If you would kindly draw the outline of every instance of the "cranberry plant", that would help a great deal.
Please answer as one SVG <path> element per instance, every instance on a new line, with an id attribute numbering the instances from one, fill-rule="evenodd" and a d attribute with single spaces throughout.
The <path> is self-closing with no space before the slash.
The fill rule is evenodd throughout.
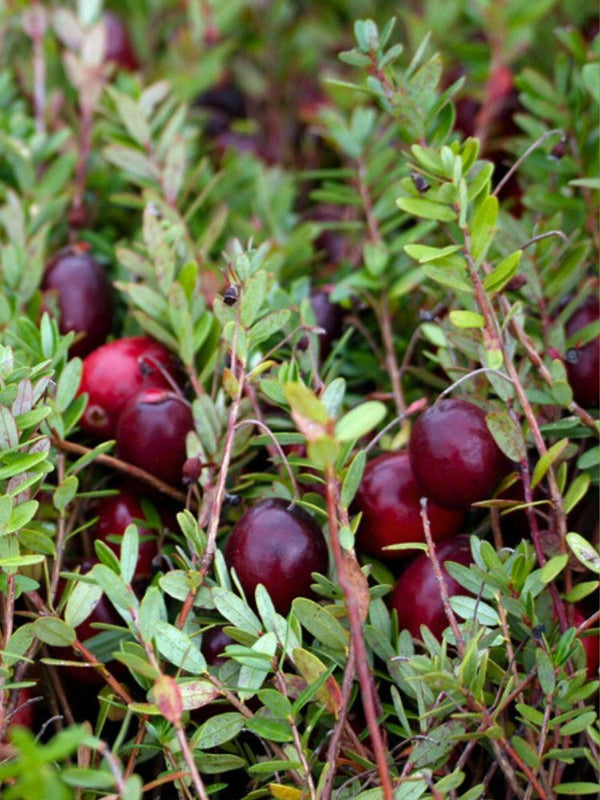
<path id="1" fill-rule="evenodd" d="M 540 0 L 522 6 L 433 2 L 392 15 L 388 3 L 316 3 L 127 2 L 112 13 L 98 0 L 73 3 L 11 3 L 1 12 L 0 143 L 0 783 L 7 798 L 249 798 L 383 800 L 581 797 L 599 792 L 598 665 L 598 384 L 600 340 L 597 273 L 599 49 L 591 5 Z M 80 266 L 62 285 L 51 276 L 66 257 Z"/>

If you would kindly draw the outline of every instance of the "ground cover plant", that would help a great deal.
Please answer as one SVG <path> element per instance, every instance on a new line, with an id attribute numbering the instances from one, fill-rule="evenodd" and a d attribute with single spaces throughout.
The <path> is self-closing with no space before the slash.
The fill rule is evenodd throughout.
<path id="1" fill-rule="evenodd" d="M 53 2 L 0 3 L 0 787 L 5 800 L 224 798 L 383 800 L 585 797 L 600 791 L 598 551 L 599 430 L 598 167 L 600 72 L 597 8 L 584 0 L 373 2 L 366 0 L 152 0 Z"/>

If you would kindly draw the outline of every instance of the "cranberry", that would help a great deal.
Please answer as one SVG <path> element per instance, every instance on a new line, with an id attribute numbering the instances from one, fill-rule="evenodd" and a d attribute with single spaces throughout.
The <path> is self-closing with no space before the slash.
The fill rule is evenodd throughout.
<path id="1" fill-rule="evenodd" d="M 386 551 L 385 547 L 395 544 L 424 541 L 420 501 L 423 492 L 414 477 L 407 452 L 384 453 L 368 463 L 355 499 L 356 510 L 363 512 L 357 535 L 357 543 L 361 550 L 377 557 L 389 559 L 406 557 L 410 550 Z M 432 535 L 435 540 L 451 536 L 457 532 L 464 519 L 464 512 L 444 508 L 430 501 L 427 509 Z"/>
<path id="2" fill-rule="evenodd" d="M 60 251 L 47 263 L 41 286 L 47 301 L 50 293 L 56 293 L 59 316 L 59 330 L 64 334 L 73 331 L 81 335 L 70 348 L 70 355 L 83 357 L 103 343 L 110 331 L 112 324 L 113 304 L 111 284 L 100 264 L 80 244 Z"/>
<path id="3" fill-rule="evenodd" d="M 176 380 L 179 376 L 176 357 L 160 343 L 143 336 L 136 336 L 112 341 L 95 350 L 84 359 L 82 377 L 79 392 L 89 394 L 87 407 L 81 419 L 81 426 L 88 433 L 103 439 L 114 437 L 118 416 L 129 398 L 146 387 L 169 387 L 169 378 Z"/>
<path id="4" fill-rule="evenodd" d="M 32 687 L 24 687 L 18 690 L 18 698 L 15 708 L 8 721 L 8 726 L 6 730 L 8 733 L 13 728 L 17 726 L 25 727 L 31 730 L 33 728 L 35 719 L 35 703 L 33 702 L 34 696 L 34 691 Z"/>
<path id="5" fill-rule="evenodd" d="M 119 67 L 126 70 L 133 71 L 137 69 L 139 65 L 128 30 L 121 18 L 111 11 L 107 11 L 103 14 L 103 18 L 105 25 L 106 36 L 105 51 L 105 61 L 114 63 Z"/>
<path id="6" fill-rule="evenodd" d="M 203 634 L 201 648 L 204 656 L 208 665 L 218 667 L 225 663 L 226 658 L 222 655 L 226 646 L 230 644 L 234 644 L 234 640 L 226 633 L 222 627 L 215 627 L 208 630 Z"/>
<path id="7" fill-rule="evenodd" d="M 327 547 L 320 528 L 312 516 L 303 509 L 296 506 L 290 507 L 284 499 L 274 498 L 260 501 L 246 511 L 234 526 L 225 547 L 225 559 L 229 567 L 235 568 L 239 580 L 250 601 L 254 598 L 255 589 L 259 583 L 265 586 L 278 612 L 284 614 L 288 612 L 295 597 L 309 595 L 313 572 L 326 572 L 328 564 Z"/>
<path id="8" fill-rule="evenodd" d="M 145 516 L 139 495 L 130 489 L 122 487 L 118 494 L 100 499 L 97 504 L 96 511 L 98 518 L 94 531 L 98 539 L 103 541 L 120 557 L 120 544 L 110 540 L 114 536 L 122 537 L 128 525 L 135 520 L 144 520 Z M 138 524 L 138 530 L 140 538 L 138 561 L 135 572 L 135 578 L 143 578 L 151 576 L 153 572 L 152 563 L 158 552 L 157 541 L 157 530 L 144 527 Z"/>
<path id="9" fill-rule="evenodd" d="M 409 456 L 415 477 L 428 497 L 435 502 L 448 508 L 465 509 L 475 502 L 488 498 L 509 467 L 509 462 L 497 445 L 487 427 L 484 410 L 463 399 L 444 399 L 427 409 L 414 424 L 409 441 Z"/>
<path id="10" fill-rule="evenodd" d="M 597 680 L 600 666 L 600 638 L 597 634 L 590 636 L 581 636 L 581 640 L 586 656 L 586 664 L 587 676 L 589 680 Z M 573 626 L 578 627 L 584 622 L 587 617 L 583 610 L 580 606 L 576 605 L 573 608 Z"/>
<path id="11" fill-rule="evenodd" d="M 188 403 L 179 395 L 174 392 L 162 388 L 152 387 L 140 391 L 127 402 L 120 414 L 116 430 L 116 448 L 120 458 L 145 470 L 163 481 L 172 485 L 180 484 L 182 480 L 182 469 L 186 460 L 186 435 L 194 426 L 192 411 Z"/>
<path id="12" fill-rule="evenodd" d="M 420 638 L 420 626 L 425 625 L 439 640 L 443 631 L 448 625 L 440 590 L 429 555 L 424 552 L 408 565 L 398 580 L 391 596 L 391 607 L 397 611 L 399 628 L 408 630 L 414 638 Z M 436 545 L 436 555 L 441 567 L 448 595 L 469 594 L 449 574 L 443 564 L 449 560 L 467 566 L 472 562 L 468 536 L 462 534 Z"/>
<path id="13" fill-rule="evenodd" d="M 566 368 L 574 398 L 579 405 L 587 407 L 598 407 L 600 391 L 600 336 L 580 346 L 576 344 L 566 353 Z M 566 334 L 570 337 L 577 331 L 598 320 L 600 316 L 600 302 L 597 296 L 590 296 L 570 318 L 566 325 Z"/>

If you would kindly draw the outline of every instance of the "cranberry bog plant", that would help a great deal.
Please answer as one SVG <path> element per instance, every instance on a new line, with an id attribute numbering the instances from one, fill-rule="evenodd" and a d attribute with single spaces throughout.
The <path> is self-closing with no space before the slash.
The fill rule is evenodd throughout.
<path id="1" fill-rule="evenodd" d="M 276 798 L 283 800 L 526 800 L 597 796 L 600 786 L 598 583 L 599 378 L 598 228 L 600 59 L 597 8 L 586 0 L 371 2 L 367 0 L 146 0 L 55 2 L 7 0 L 0 7 L 0 792 L 5 800 L 120 800 Z"/>

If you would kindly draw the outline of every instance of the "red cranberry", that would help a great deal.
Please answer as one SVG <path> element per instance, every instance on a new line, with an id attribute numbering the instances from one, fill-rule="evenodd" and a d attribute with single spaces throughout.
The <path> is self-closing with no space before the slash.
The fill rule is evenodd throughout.
<path id="1" fill-rule="evenodd" d="M 29 729 L 33 729 L 35 718 L 35 703 L 30 701 L 35 697 L 33 687 L 25 687 L 18 690 L 18 697 L 16 705 L 13 712 L 8 721 L 7 734 L 13 728 L 19 726 L 25 727 Z"/>
<path id="2" fill-rule="evenodd" d="M 260 501 L 246 511 L 234 526 L 225 547 L 225 558 L 229 568 L 233 567 L 249 600 L 253 600 L 256 587 L 260 583 L 265 586 L 278 612 L 284 615 L 288 612 L 295 597 L 309 595 L 313 572 L 326 572 L 328 564 L 327 547 L 320 528 L 312 516 L 299 506 L 290 507 L 284 499 L 275 498 Z"/>
<path id="3" fill-rule="evenodd" d="M 223 655 L 226 646 L 230 644 L 234 644 L 234 640 L 226 633 L 222 627 L 215 627 L 208 630 L 203 634 L 201 648 L 204 656 L 208 665 L 216 667 L 220 666 L 227 660 Z"/>
<path id="4" fill-rule="evenodd" d="M 423 492 L 414 477 L 407 452 L 394 452 L 381 455 L 367 464 L 360 487 L 355 498 L 355 508 L 363 514 L 357 534 L 357 545 L 365 552 L 383 559 L 404 558 L 415 551 L 388 551 L 383 549 L 394 544 L 424 541 L 420 501 Z M 433 502 L 428 502 L 427 510 L 433 538 L 437 540 L 456 534 L 463 521 L 465 513 L 441 507 Z"/>
<path id="5" fill-rule="evenodd" d="M 146 387 L 169 387 L 169 378 L 176 379 L 179 375 L 175 356 L 160 343 L 143 336 L 137 336 L 115 340 L 96 349 L 84 359 L 82 379 L 79 392 L 89 394 L 88 404 L 81 420 L 81 426 L 88 433 L 103 439 L 114 437 L 118 416 L 129 398 Z"/>
<path id="6" fill-rule="evenodd" d="M 600 337 L 596 337 L 582 346 L 576 345 L 569 349 L 566 355 L 566 367 L 570 385 L 573 391 L 574 398 L 580 406 L 598 408 L 600 392 Z M 570 337 L 577 331 L 598 320 L 600 316 L 600 302 L 596 296 L 590 296 L 570 318 L 566 326 L 566 334 Z"/>
<path id="7" fill-rule="evenodd" d="M 122 487 L 118 494 L 100 499 L 97 504 L 96 511 L 98 518 L 94 532 L 98 538 L 106 543 L 116 554 L 120 556 L 121 545 L 109 539 L 115 536 L 122 537 L 128 525 L 135 520 L 143 520 L 145 516 L 139 495 L 130 489 Z M 143 578 L 153 575 L 152 563 L 158 551 L 157 542 L 157 530 L 143 527 L 138 524 L 138 530 L 140 538 L 139 553 L 135 574 L 135 578 Z"/>
<path id="8" fill-rule="evenodd" d="M 194 426 L 193 416 L 190 406 L 180 395 L 166 389 L 153 387 L 142 390 L 132 397 L 125 405 L 119 417 L 116 430 L 116 448 L 120 458 L 145 470 L 165 482 L 172 485 L 180 484 L 182 480 L 182 469 L 186 459 L 186 435 Z"/>
<path id="9" fill-rule="evenodd" d="M 400 630 L 407 629 L 414 638 L 420 638 L 420 626 L 425 625 L 439 639 L 448 624 L 438 583 L 428 554 L 422 553 L 412 562 L 407 567 L 398 580 L 391 596 L 391 607 L 397 611 Z M 449 560 L 467 566 L 472 562 L 468 536 L 462 534 L 436 545 L 436 555 L 441 567 L 448 595 L 469 593 L 451 577 L 443 564 Z"/>
<path id="10" fill-rule="evenodd" d="M 586 664 L 587 676 L 589 680 L 597 680 L 600 667 L 600 638 L 597 634 L 590 636 L 583 636 L 580 638 L 586 655 Z M 573 608 L 573 626 L 578 627 L 587 619 L 586 615 L 580 606 L 576 605 Z"/>
<path id="11" fill-rule="evenodd" d="M 119 67 L 126 70 L 133 71 L 137 69 L 139 64 L 129 33 L 123 21 L 114 13 L 110 11 L 106 11 L 103 15 L 103 19 L 105 24 L 106 38 L 105 49 L 105 61 L 114 63 Z"/>
<path id="12" fill-rule="evenodd" d="M 103 343 L 111 330 L 113 305 L 111 284 L 100 264 L 81 246 L 76 245 L 62 250 L 48 262 L 42 282 L 41 287 L 46 297 L 51 293 L 56 293 L 59 313 L 59 328 L 62 334 L 73 331 L 82 336 L 70 347 L 70 355 L 83 357 Z"/>
<path id="13" fill-rule="evenodd" d="M 489 497 L 503 475 L 508 471 L 509 462 L 497 445 L 487 427 L 484 410 L 463 399 L 444 399 L 427 409 L 414 424 L 409 441 L 409 456 L 415 477 L 428 497 L 435 502 L 448 508 L 465 509 L 473 503 Z"/>

